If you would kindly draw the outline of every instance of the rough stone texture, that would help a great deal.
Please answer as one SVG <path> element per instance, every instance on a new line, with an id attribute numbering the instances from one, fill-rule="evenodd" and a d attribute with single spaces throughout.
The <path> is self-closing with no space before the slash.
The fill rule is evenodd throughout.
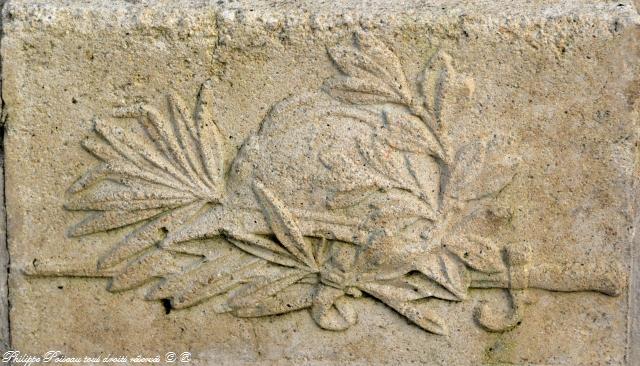
<path id="1" fill-rule="evenodd" d="M 8 298 L 8 277 L 9 255 L 6 244 L 6 213 L 4 205 L 0 209 L 0 351 L 5 351 L 10 349 L 9 309 Z M 4 204 L 4 179 L 0 184 L 0 197 Z M 0 157 L 0 174 L 4 174 L 4 161 L 3 157 Z"/>
<path id="2" fill-rule="evenodd" d="M 6 213 L 4 205 L 0 209 L 0 293 L 0 351 L 5 351 L 10 349 L 9 309 L 8 298 L 8 277 L 9 255 L 6 244 Z M 4 202 L 4 178 L 0 184 L 0 198 L 2 198 L 2 202 Z M 0 159 L 0 173 L 4 174 L 4 158 Z"/>
<path id="3" fill-rule="evenodd" d="M 35 355 L 57 348 L 70 357 L 105 354 L 135 356 L 190 351 L 196 364 L 409 364 L 462 365 L 495 364 L 638 365 L 638 271 L 636 221 L 640 17 L 631 1 L 399 2 L 274 2 L 64 1 L 8 0 L 3 9 L 3 97 L 7 115 L 5 144 L 12 348 Z"/>
<path id="4" fill-rule="evenodd" d="M 10 349 L 9 309 L 8 296 L 8 278 L 9 256 L 6 239 L 6 212 L 4 202 L 4 147 L 0 151 L 0 174 L 2 177 L 2 181 L 0 184 L 0 202 L 2 202 L 0 209 L 0 351 L 3 352 Z M 0 9 L 3 5 L 5 0 L 0 0 Z M 0 35 L 2 27 L 2 22 L 0 19 Z M 3 81 L 0 78 L 0 90 Z"/>

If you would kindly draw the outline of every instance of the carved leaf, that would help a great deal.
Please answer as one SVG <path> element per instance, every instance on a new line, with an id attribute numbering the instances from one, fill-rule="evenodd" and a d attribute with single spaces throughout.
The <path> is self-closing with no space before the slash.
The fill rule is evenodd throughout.
<path id="1" fill-rule="evenodd" d="M 390 102 L 397 103 L 402 103 L 401 99 L 389 88 L 383 82 L 376 80 L 362 79 L 351 77 L 339 76 L 334 78 L 330 79 L 325 82 L 325 90 L 333 97 L 346 103 L 355 104 L 381 104 Z"/>
<path id="2" fill-rule="evenodd" d="M 273 263 L 288 267 L 301 267 L 301 263 L 294 258 L 285 250 L 274 242 L 266 238 L 251 234 L 226 233 L 227 239 L 238 248 L 248 253 Z"/>
<path id="3" fill-rule="evenodd" d="M 474 200 L 490 196 L 498 192 L 502 189 L 513 179 L 519 158 L 507 155 L 498 158 L 488 163 L 486 149 L 484 145 L 480 143 L 475 143 L 462 147 L 456 155 L 456 162 L 451 175 L 447 191 L 449 196 L 464 200 Z"/>
<path id="4" fill-rule="evenodd" d="M 306 264 L 310 268 L 317 269 L 317 265 L 313 256 L 313 249 L 309 243 L 305 240 L 292 215 L 285 207 L 283 203 L 278 199 L 258 180 L 254 180 L 253 188 L 258 199 L 263 208 L 265 216 L 269 224 L 275 235 L 283 246 L 296 258 L 302 263 Z"/>
<path id="5" fill-rule="evenodd" d="M 186 166 L 184 168 L 192 178 L 203 190 L 214 190 L 218 188 L 212 185 L 212 182 L 204 172 L 203 156 L 202 156 L 199 148 L 200 144 L 197 134 L 194 120 L 188 113 L 183 101 L 176 96 L 168 95 L 168 103 L 171 119 L 173 122 L 173 130 L 180 149 L 184 154 L 186 162 Z"/>
<path id="6" fill-rule="evenodd" d="M 500 250 L 495 244 L 488 239 L 475 235 L 450 235 L 444 240 L 446 247 L 468 266 L 476 270 L 487 273 L 494 273 L 504 271 L 504 266 Z"/>
<path id="7" fill-rule="evenodd" d="M 417 272 L 413 272 L 392 279 L 382 280 L 382 279 L 369 282 L 362 285 L 362 289 L 373 294 L 382 294 L 387 297 L 399 301 L 411 301 L 424 298 L 434 297 L 446 300 L 457 300 L 456 296 L 446 289 L 434 281 L 428 278 L 424 274 Z"/>
<path id="8" fill-rule="evenodd" d="M 476 180 L 483 168 L 485 160 L 485 148 L 483 144 L 479 142 L 474 142 L 461 147 L 456 154 L 449 181 L 449 186 L 448 190 L 449 194 L 455 197 L 471 182 Z"/>
<path id="9" fill-rule="evenodd" d="M 90 153 L 100 161 L 105 162 L 114 161 L 120 159 L 119 153 L 101 139 L 97 137 L 92 136 L 85 139 L 81 143 L 83 148 Z"/>
<path id="10" fill-rule="evenodd" d="M 423 329 L 434 334 L 444 335 L 448 335 L 448 329 L 443 319 L 428 307 L 428 301 L 422 302 L 404 302 L 387 299 L 386 301 L 383 300 L 386 304 L 401 314 Z"/>
<path id="11" fill-rule="evenodd" d="M 231 291 L 238 286 L 249 279 L 260 275 L 266 268 L 265 262 L 257 259 L 250 259 L 240 262 L 240 266 L 232 271 L 228 271 L 222 272 L 221 269 L 228 269 L 219 265 L 207 271 L 199 271 L 200 275 L 196 276 L 189 274 L 184 275 L 192 280 L 182 289 L 172 296 L 171 302 L 172 306 L 177 309 L 189 307 L 215 296 Z"/>
<path id="12" fill-rule="evenodd" d="M 405 156 L 407 167 L 410 173 L 415 180 L 418 187 L 419 195 L 425 199 L 433 208 L 437 208 L 440 192 L 441 169 L 438 163 L 433 158 L 426 159 L 422 156 L 415 154 L 406 153 Z"/>
<path id="13" fill-rule="evenodd" d="M 148 107 L 144 107 L 146 112 L 147 118 L 143 120 L 143 124 L 150 136 L 156 136 L 160 139 L 156 142 L 160 145 L 165 154 L 166 158 L 171 160 L 173 164 L 189 182 L 197 186 L 203 186 L 202 177 L 198 177 L 189 163 L 186 150 L 181 146 L 180 137 L 175 130 L 181 130 L 182 121 L 172 118 L 168 121 L 160 117 L 159 113 Z M 171 109 L 171 102 L 169 108 Z"/>
<path id="14" fill-rule="evenodd" d="M 268 297 L 256 302 L 254 306 L 235 309 L 233 315 L 240 317 L 255 317 L 282 314 L 311 307 L 316 286 L 312 284 L 297 283 L 288 287 L 272 296 Z"/>
<path id="15" fill-rule="evenodd" d="M 441 285 L 448 290 L 460 300 L 466 299 L 467 295 L 467 290 L 469 283 L 469 279 L 463 264 L 457 261 L 446 252 L 439 252 L 428 255 L 425 259 L 416 262 L 415 269 L 421 272 L 426 276 Z"/>
<path id="16" fill-rule="evenodd" d="M 399 281 L 379 281 L 377 282 L 370 282 L 361 286 L 364 291 L 374 293 L 380 293 L 391 298 L 401 301 L 409 301 L 419 299 L 424 297 L 413 287 Z"/>
<path id="17" fill-rule="evenodd" d="M 359 49 L 382 67 L 386 71 L 385 75 L 385 79 L 406 100 L 410 99 L 408 94 L 409 90 L 407 81 L 400 61 L 393 51 L 385 44 L 368 32 L 362 31 L 356 32 L 356 43 Z"/>
<path id="18" fill-rule="evenodd" d="M 100 232 L 106 231 L 117 228 L 130 225 L 138 222 L 146 220 L 162 212 L 162 209 L 149 209 L 147 210 L 137 210 L 135 211 L 121 210 L 97 212 L 88 216 L 81 222 L 71 227 L 68 232 L 68 236 L 75 237 Z"/>
<path id="19" fill-rule="evenodd" d="M 410 192 L 399 189 L 384 191 L 376 191 L 369 195 L 357 204 L 357 209 L 365 209 L 381 219 L 386 218 L 402 218 L 406 217 L 419 218 L 424 218 L 430 220 L 436 220 L 436 213 L 429 204 Z"/>
<path id="20" fill-rule="evenodd" d="M 379 292 L 375 289 L 369 289 L 366 291 L 423 329 L 435 334 L 446 335 L 448 331 L 445 323 L 440 316 L 434 313 L 429 307 L 429 301 L 404 301 L 394 297 L 387 293 L 383 292 Z"/>
<path id="21" fill-rule="evenodd" d="M 452 65 L 452 59 L 449 55 L 442 51 L 437 51 L 429 61 L 424 71 L 421 86 L 421 91 L 424 98 L 424 105 L 428 112 L 434 117 L 439 125 L 441 122 L 442 101 L 445 97 L 447 84 L 450 79 L 454 78 L 455 71 Z"/>
<path id="22" fill-rule="evenodd" d="M 143 225 L 131 232 L 98 262 L 99 270 L 114 266 L 131 257 L 138 255 L 156 244 L 169 232 L 185 224 L 208 202 L 216 203 L 220 199 L 223 173 L 220 135 L 208 136 L 211 129 L 216 127 L 211 116 L 210 106 L 201 99 L 211 97 L 209 82 L 204 84 L 195 113 L 191 113 L 177 96 L 167 96 L 167 116 L 148 106 L 139 106 L 117 110 L 116 117 L 136 119 L 137 124 L 127 124 L 124 128 L 96 119 L 94 128 L 97 136 L 84 141 L 83 147 L 100 160 L 101 164 L 90 170 L 68 189 L 72 195 L 65 206 L 69 210 L 102 211 L 97 213 L 92 213 L 83 221 L 70 229 L 69 234 L 74 236 L 85 235 L 147 221 Z M 145 266 L 141 263 L 134 266 L 129 265 L 127 271 L 138 271 Z M 121 282 L 128 283 L 118 276 L 114 282 L 118 288 Z M 215 180 L 208 169 L 215 165 Z M 210 138 L 217 139 L 218 144 L 213 144 Z"/>
<path id="23" fill-rule="evenodd" d="M 177 147 L 167 142 L 169 132 L 165 132 L 158 129 L 166 128 L 171 129 L 169 125 L 157 111 L 147 106 L 139 107 L 138 122 L 152 141 L 146 141 L 136 147 L 144 159 L 159 169 L 166 172 L 171 175 L 172 179 L 182 187 L 187 188 L 193 193 L 197 193 L 204 184 L 196 184 L 191 176 L 187 175 L 186 171 L 173 151 Z"/>
<path id="24" fill-rule="evenodd" d="M 370 151 L 364 145 L 360 146 L 361 151 L 364 151 L 371 160 L 368 160 L 369 164 L 388 180 L 394 182 L 393 187 L 410 191 L 416 193 L 419 197 L 419 188 L 407 165 L 404 152 L 398 150 L 387 144 L 383 143 L 380 138 L 374 136 L 371 142 Z"/>
<path id="25" fill-rule="evenodd" d="M 353 47 L 349 47 L 337 46 L 328 50 L 331 57 L 340 71 L 349 76 L 362 79 L 373 78 L 381 78 L 388 75 L 388 71 L 358 49 Z"/>
<path id="26" fill-rule="evenodd" d="M 337 148 L 330 148 L 319 153 L 319 159 L 324 166 L 342 179 L 336 179 L 334 189 L 341 191 L 353 191 L 355 192 L 372 188 L 389 188 L 397 184 L 389 179 L 384 171 L 385 168 L 377 168 L 371 169 L 358 163 L 353 159 L 347 156 Z M 377 161 L 372 163 L 376 165 Z"/>
<path id="27" fill-rule="evenodd" d="M 306 270 L 294 269 L 287 269 L 281 268 L 271 275 L 259 276 L 251 282 L 230 293 L 228 304 L 233 308 L 254 307 L 264 299 L 272 296 L 297 282 L 310 273 Z"/>
<path id="28" fill-rule="evenodd" d="M 149 157 L 157 156 L 144 149 L 155 149 L 149 146 L 144 147 L 137 143 L 127 132 L 120 128 L 108 126 L 98 119 L 95 123 L 96 132 L 105 139 L 106 143 L 98 139 L 90 138 L 84 141 L 84 146 L 91 154 L 106 162 L 88 172 L 70 187 L 69 192 L 76 193 L 103 179 L 120 177 L 137 178 L 150 183 L 164 186 L 183 191 L 189 192 L 189 189 L 184 185 L 189 183 L 181 178 L 180 174 L 169 168 L 168 164 Z"/>
<path id="29" fill-rule="evenodd" d="M 194 198 L 187 194 L 168 189 L 152 188 L 133 189 L 127 186 L 110 183 L 105 183 L 93 190 L 79 194 L 66 202 L 65 208 L 72 210 L 91 210 L 98 211 L 121 210 L 144 210 L 158 208 L 171 208 L 192 202 Z"/>
<path id="30" fill-rule="evenodd" d="M 123 270 L 113 277 L 109 286 L 109 291 L 121 291 L 131 289 L 141 285 L 157 277 L 174 273 L 178 273 L 181 269 L 181 264 L 180 257 L 169 252 L 154 250 L 143 255 L 135 259 L 126 265 Z"/>
<path id="31" fill-rule="evenodd" d="M 433 134 L 425 125 L 425 124 L 414 116 L 404 113 L 399 113 L 389 109 L 385 111 L 384 115 L 388 132 L 385 136 L 387 143 L 398 150 L 409 152 L 426 154 L 441 158 L 444 154 L 440 144 Z"/>
<path id="32" fill-rule="evenodd" d="M 457 297 L 444 287 L 441 285 L 430 279 L 420 272 L 410 272 L 398 280 L 416 289 L 424 298 L 433 297 L 444 300 L 452 301 L 456 301 Z"/>
<path id="33" fill-rule="evenodd" d="M 203 163 L 210 179 L 218 192 L 222 191 L 224 184 L 224 176 L 225 172 L 224 165 L 224 142 L 212 112 L 213 100 L 213 89 L 211 81 L 207 81 L 202 86 L 198 98 L 198 103 L 196 107 L 196 124 L 197 134 L 200 141 L 199 147 L 203 157 Z"/>
<path id="34" fill-rule="evenodd" d="M 100 259 L 98 266 L 100 268 L 109 268 L 142 251 L 154 245 L 160 240 L 166 231 L 182 225 L 192 218 L 201 208 L 203 204 L 197 202 L 177 209 L 166 212 L 156 218 L 130 233 L 112 248 L 110 252 Z"/>
<path id="35" fill-rule="evenodd" d="M 339 69 L 344 73 L 347 77 L 338 77 L 328 80 L 325 84 L 325 90 L 334 97 L 347 103 L 356 104 L 411 103 L 411 98 L 407 82 L 399 60 L 395 54 L 383 43 L 367 32 L 358 32 L 356 36 L 355 46 L 349 47 L 336 47 L 329 49 L 329 54 Z"/>
<path id="36" fill-rule="evenodd" d="M 212 259 L 202 260 L 192 266 L 185 268 L 183 271 L 172 276 L 166 276 L 161 283 L 146 294 L 146 298 L 154 300 L 159 299 L 172 299 L 177 297 L 181 293 L 198 289 L 202 295 L 209 294 L 213 296 L 221 291 L 223 292 L 232 287 L 240 283 L 244 278 L 241 274 L 251 272 L 252 270 L 264 268 L 265 261 L 250 256 L 238 250 L 232 250 L 231 252 Z"/>

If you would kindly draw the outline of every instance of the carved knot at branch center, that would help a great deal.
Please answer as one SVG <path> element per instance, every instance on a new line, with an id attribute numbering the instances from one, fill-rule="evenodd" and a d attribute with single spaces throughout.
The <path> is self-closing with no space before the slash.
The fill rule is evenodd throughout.
<path id="1" fill-rule="evenodd" d="M 343 291 L 347 295 L 355 297 L 362 297 L 362 292 L 358 287 L 354 279 L 352 274 L 338 270 L 339 269 L 324 269 L 318 272 L 319 282 L 324 285 Z"/>

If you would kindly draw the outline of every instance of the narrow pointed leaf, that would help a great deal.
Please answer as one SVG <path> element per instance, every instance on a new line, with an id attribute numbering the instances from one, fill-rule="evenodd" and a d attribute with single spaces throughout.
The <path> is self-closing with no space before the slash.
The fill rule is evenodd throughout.
<path id="1" fill-rule="evenodd" d="M 444 156 L 444 152 L 439 142 L 432 132 L 419 120 L 407 114 L 396 112 L 388 109 L 385 113 L 385 119 L 390 132 L 385 137 L 388 144 L 399 150 L 416 153 L 420 153 L 432 155 L 440 158 Z"/>
<path id="2" fill-rule="evenodd" d="M 362 79 L 378 79 L 387 76 L 388 79 L 387 69 L 386 70 L 362 52 L 352 47 L 346 47 L 339 46 L 328 49 L 328 52 L 334 62 L 343 73 L 349 76 Z"/>
<path id="3" fill-rule="evenodd" d="M 443 100 L 446 96 L 446 88 L 449 80 L 454 79 L 455 71 L 452 65 L 452 57 L 442 51 L 438 51 L 430 59 L 424 71 L 421 86 L 421 91 L 424 98 L 424 106 L 439 124 L 441 119 L 441 113 Z"/>
<path id="4" fill-rule="evenodd" d="M 234 311 L 234 315 L 240 317 L 255 317 L 282 314 L 311 307 L 313 302 L 313 296 L 315 292 L 315 285 L 298 283 L 292 285 L 270 297 L 262 299 L 252 307 L 239 308 Z"/>
<path id="5" fill-rule="evenodd" d="M 126 139 L 124 130 L 121 128 L 116 126 L 112 126 L 101 120 L 95 120 L 94 125 L 94 129 L 100 136 L 106 140 L 110 147 L 116 151 L 121 155 L 123 159 L 130 162 L 140 169 L 143 169 L 144 163 L 139 157 L 136 151 L 129 146 Z"/>
<path id="6" fill-rule="evenodd" d="M 90 169 L 82 176 L 74 182 L 68 190 L 68 192 L 72 194 L 77 193 L 110 176 L 111 173 L 106 164 L 100 164 Z"/>
<path id="7" fill-rule="evenodd" d="M 158 142 L 150 143 L 146 141 L 141 143 L 137 142 L 132 142 L 131 144 L 136 150 L 141 157 L 147 164 L 147 168 L 148 174 L 152 174 L 161 178 L 161 182 L 165 185 L 177 188 L 193 190 L 195 186 L 192 180 L 189 179 L 181 169 L 177 168 L 175 162 L 158 147 Z"/>
<path id="8" fill-rule="evenodd" d="M 297 269 L 284 269 L 274 275 L 266 277 L 260 277 L 254 281 L 244 286 L 237 291 L 233 293 L 229 301 L 229 305 L 234 308 L 253 307 L 263 299 L 271 296 L 283 290 L 309 274 L 308 271 Z"/>
<path id="9" fill-rule="evenodd" d="M 81 236 L 113 229 L 133 224 L 150 218 L 162 212 L 162 209 L 150 209 L 148 210 L 124 211 L 120 210 L 112 211 L 107 211 L 95 213 L 88 216 L 82 221 L 69 229 L 68 235 L 74 237 Z"/>
<path id="10" fill-rule="evenodd" d="M 167 251 L 158 250 L 154 250 L 130 262 L 120 273 L 113 277 L 109 287 L 109 291 L 121 291 L 130 289 L 141 285 L 158 276 L 179 272 L 180 268 L 180 262 L 178 258 Z"/>
<path id="11" fill-rule="evenodd" d="M 100 160 L 104 162 L 113 161 L 123 157 L 115 150 L 112 147 L 105 143 L 100 139 L 93 137 L 83 140 L 82 144 L 83 148 Z"/>
<path id="12" fill-rule="evenodd" d="M 124 186 L 106 185 L 102 185 L 101 187 L 85 194 L 73 197 L 66 202 L 65 207 L 70 210 L 95 210 L 99 211 L 116 210 L 141 210 L 157 208 L 171 208 L 191 202 L 195 199 L 194 198 L 176 191 L 165 191 L 165 192 L 154 190 L 132 190 Z"/>
<path id="13" fill-rule="evenodd" d="M 359 49 L 372 60 L 386 70 L 385 76 L 386 82 L 393 86 L 402 98 L 404 102 L 410 102 L 409 87 L 400 60 L 389 47 L 370 33 L 363 31 L 356 32 L 356 43 Z"/>
<path id="14" fill-rule="evenodd" d="M 224 293 L 232 289 L 250 277 L 258 275 L 264 266 L 265 262 L 257 259 L 251 259 L 242 263 L 242 266 L 230 273 L 222 274 L 218 272 L 209 273 L 208 275 L 198 278 L 172 297 L 171 303 L 174 308 L 178 309 L 192 306 L 207 299 Z"/>
<path id="15" fill-rule="evenodd" d="M 173 130 L 167 121 L 161 117 L 159 113 L 153 109 L 145 106 L 143 108 L 145 112 L 146 118 L 139 119 L 151 137 L 157 143 L 168 159 L 172 161 L 174 166 L 183 174 L 187 177 L 192 185 L 196 184 L 193 173 L 188 165 L 187 159 L 181 148 Z"/>
<path id="16" fill-rule="evenodd" d="M 263 208 L 265 216 L 271 228 L 278 239 L 285 248 L 296 258 L 311 268 L 317 268 L 313 255 L 313 251 L 311 246 L 304 238 L 298 226 L 291 215 L 280 200 L 275 197 L 262 183 L 256 180 L 253 185 L 255 194 Z"/>
<path id="17" fill-rule="evenodd" d="M 99 268 L 107 268 L 117 264 L 130 257 L 152 246 L 161 239 L 165 231 L 169 231 L 184 224 L 202 207 L 202 203 L 196 202 L 162 214 L 157 218 L 144 225 L 126 236 L 120 243 L 116 244 L 112 250 L 99 261 Z"/>
<path id="18" fill-rule="evenodd" d="M 486 150 L 484 145 L 479 142 L 475 142 L 463 146 L 457 151 L 452 169 L 451 176 L 449 180 L 449 186 L 448 191 L 451 196 L 456 197 L 464 191 L 467 185 L 476 180 L 482 171 L 485 161 Z"/>
<path id="19" fill-rule="evenodd" d="M 423 329 L 434 334 L 444 335 L 448 335 L 448 329 L 443 319 L 437 314 L 428 308 L 428 302 L 405 302 L 388 299 L 382 301 L 389 306 Z"/>
<path id="20" fill-rule="evenodd" d="M 352 104 L 359 104 L 364 105 L 371 104 L 400 103 L 402 102 L 399 96 L 380 81 L 376 80 L 363 79 L 351 77 L 345 77 L 342 76 L 333 78 L 327 80 L 324 86 L 326 91 L 333 97 L 341 101 Z"/>
<path id="21" fill-rule="evenodd" d="M 148 170 L 144 170 L 137 167 L 129 161 L 122 160 L 108 163 L 108 170 L 115 175 L 126 177 L 136 178 L 175 189 L 178 191 L 183 191 L 188 190 L 189 185 L 186 185 L 178 179 L 167 179 Z"/>
<path id="22" fill-rule="evenodd" d="M 405 284 L 400 281 L 377 281 L 375 282 L 371 282 L 361 285 L 361 289 L 366 292 L 382 294 L 387 297 L 395 299 L 399 301 L 409 301 L 419 299 L 424 297 L 414 288 Z"/>
<path id="23" fill-rule="evenodd" d="M 224 185 L 224 156 L 223 152 L 224 142 L 221 134 L 213 116 L 213 89 L 211 81 L 208 81 L 203 84 L 198 97 L 198 102 L 196 108 L 196 127 L 198 132 L 200 153 L 202 154 L 202 159 L 204 167 L 211 181 L 218 190 L 219 195 Z"/>
<path id="24" fill-rule="evenodd" d="M 248 253 L 273 263 L 288 267 L 306 267 L 305 264 L 298 261 L 293 258 L 285 251 L 274 243 L 269 243 L 270 240 L 253 235 L 230 235 L 227 239 L 238 248 Z"/>
<path id="25" fill-rule="evenodd" d="M 427 159 L 420 155 L 407 153 L 406 152 L 405 157 L 407 168 L 412 176 L 415 180 L 422 198 L 429 203 L 431 207 L 435 208 L 439 207 L 440 181 L 442 173 L 442 169 L 438 163 L 433 158 Z"/>
<path id="26" fill-rule="evenodd" d="M 426 259 L 416 263 L 416 269 L 448 290 L 460 300 L 464 300 L 467 296 L 467 290 L 469 283 L 468 277 L 463 265 L 452 258 L 447 252 L 429 254 Z"/>
<path id="27" fill-rule="evenodd" d="M 220 256 L 211 260 L 203 260 L 186 269 L 181 273 L 171 276 L 166 277 L 159 285 L 148 292 L 145 297 L 149 300 L 155 300 L 172 298 L 181 292 L 192 286 L 196 282 L 209 281 L 216 282 L 234 273 L 243 266 L 254 263 L 249 256 L 238 251 L 233 251 L 232 253 Z"/>
<path id="28" fill-rule="evenodd" d="M 117 160 L 110 160 L 108 166 L 112 171 L 117 172 L 119 168 L 128 167 L 130 174 L 134 174 L 160 184 L 171 186 L 171 178 L 167 178 L 166 172 L 156 169 L 144 156 L 149 154 L 148 149 L 142 146 L 123 129 L 117 126 L 112 126 L 100 120 L 96 120 L 94 128 L 97 133 L 104 138 L 111 148 L 123 157 Z"/>
<path id="29" fill-rule="evenodd" d="M 186 168 L 194 178 L 195 182 L 204 190 L 208 188 L 203 182 L 207 177 L 204 172 L 204 168 L 202 165 L 200 153 L 198 146 L 199 142 L 194 134 L 195 124 L 192 117 L 188 113 L 183 101 L 176 96 L 169 96 L 168 99 L 169 108 L 171 113 L 171 119 L 175 135 L 178 141 L 179 147 L 183 152 L 188 163 Z"/>

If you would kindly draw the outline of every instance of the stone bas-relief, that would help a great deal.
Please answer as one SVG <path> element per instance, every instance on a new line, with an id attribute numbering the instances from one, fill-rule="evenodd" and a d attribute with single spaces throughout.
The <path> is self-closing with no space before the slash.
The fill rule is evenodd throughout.
<path id="1" fill-rule="evenodd" d="M 489 166 L 486 142 L 477 141 L 460 146 L 443 134 L 440 111 L 452 84 L 459 82 L 472 95 L 474 80 L 456 74 L 449 56 L 441 50 L 431 57 L 415 88 L 411 86 L 399 60 L 385 44 L 363 30 L 355 33 L 353 44 L 331 48 L 328 52 L 340 74 L 326 81 L 322 92 L 294 96 L 274 105 L 256 133 L 248 138 L 229 166 L 224 166 L 223 142 L 212 107 L 215 93 L 210 81 L 202 85 L 195 108 L 190 109 L 177 96 L 168 96 L 166 116 L 147 104 L 118 110 L 114 116 L 138 120 L 124 129 L 96 119 L 95 136 L 84 141 L 82 146 L 100 161 L 69 188 L 68 210 L 92 211 L 83 221 L 69 228 L 68 235 L 76 237 L 141 223 L 99 259 L 96 270 L 65 268 L 49 262 L 35 265 L 30 275 L 111 276 L 110 291 L 129 290 L 161 277 L 145 296 L 149 300 L 169 299 L 172 308 L 185 308 L 207 300 L 216 301 L 216 310 L 242 317 L 260 317 L 307 309 L 321 329 L 344 330 L 357 322 L 357 299 L 367 293 L 430 333 L 447 334 L 447 322 L 431 309 L 433 300 L 464 301 L 469 288 L 503 288 L 510 294 L 511 313 L 500 317 L 485 307 L 477 310 L 477 322 L 488 331 L 505 331 L 521 323 L 520 292 L 530 287 L 558 291 L 595 291 L 612 296 L 620 295 L 624 280 L 618 262 L 596 261 L 587 263 L 571 262 L 564 266 L 531 263 L 526 247 L 496 242 L 473 232 L 473 223 L 488 215 L 506 223 L 511 214 L 494 206 L 492 200 L 514 176 L 518 158 L 499 155 Z M 197 239 L 217 239 L 206 243 Z"/>
<path id="2" fill-rule="evenodd" d="M 117 355 L 150 357 L 157 354 L 191 352 L 193 364 L 249 365 L 404 364 L 449 365 L 635 365 L 634 246 L 637 175 L 638 13 L 630 3 L 532 1 L 484 3 L 421 1 L 324 4 L 320 2 L 170 2 L 147 0 L 131 2 L 10 0 L 4 9 L 3 66 L 8 244 L 11 255 L 9 293 L 13 349 L 36 355 L 57 348 L 69 357 Z"/>

